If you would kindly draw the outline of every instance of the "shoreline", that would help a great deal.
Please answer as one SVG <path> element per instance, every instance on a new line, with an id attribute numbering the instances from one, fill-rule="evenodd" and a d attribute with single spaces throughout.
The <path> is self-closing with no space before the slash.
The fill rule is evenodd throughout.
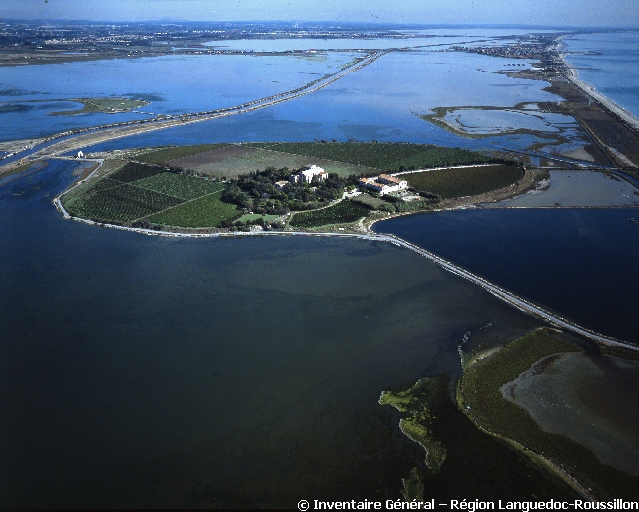
<path id="1" fill-rule="evenodd" d="M 630 125 L 635 129 L 639 129 L 639 118 L 618 104 L 613 100 L 598 92 L 594 86 L 580 79 L 577 68 L 568 62 L 566 57 L 569 53 L 564 50 L 558 52 L 558 56 L 568 72 L 564 76 L 584 93 Z"/>
<path id="2" fill-rule="evenodd" d="M 565 329 L 595 342 L 601 346 L 622 348 L 639 353 L 639 346 L 597 333 L 550 312 L 520 297 L 515 294 L 488 281 L 427 250 L 410 243 L 394 235 L 378 234 L 371 231 L 369 227 L 376 222 L 389 219 L 380 219 L 373 222 L 367 227 L 365 233 L 304 232 L 300 231 L 260 231 L 238 232 L 196 233 L 184 233 L 137 228 L 97 222 L 72 216 L 65 210 L 60 200 L 60 195 L 53 200 L 56 209 L 63 215 L 64 219 L 76 221 L 91 225 L 138 233 L 151 236 L 168 236 L 180 238 L 224 238 L 266 236 L 297 236 L 351 238 L 387 243 L 410 250 L 454 274 L 465 279 L 489 292 L 496 297 L 525 313 L 559 328 Z"/>

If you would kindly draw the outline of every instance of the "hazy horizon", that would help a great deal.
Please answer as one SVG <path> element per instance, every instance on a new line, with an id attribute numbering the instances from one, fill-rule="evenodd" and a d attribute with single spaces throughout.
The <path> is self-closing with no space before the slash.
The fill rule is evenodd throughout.
<path id="1" fill-rule="evenodd" d="M 115 23 L 122 24 L 156 24 L 160 23 L 185 24 L 224 25 L 241 24 L 302 26 L 331 26 L 340 25 L 344 27 L 350 27 L 363 26 L 373 28 L 386 28 L 393 27 L 409 29 L 448 28 L 477 28 L 514 29 L 542 29 L 551 30 L 574 29 L 591 31 L 603 30 L 626 31 L 639 31 L 639 25 L 635 26 L 595 25 L 590 26 L 572 25 L 527 24 L 519 23 L 435 23 L 383 22 L 324 20 L 261 20 L 257 19 L 237 20 L 199 20 L 172 18 L 126 20 L 105 19 L 101 20 L 62 18 L 58 19 L 18 18 L 0 20 L 0 24 L 13 22 L 26 23 L 74 23 L 107 24 Z"/>
<path id="2" fill-rule="evenodd" d="M 522 0 L 430 0 L 428 4 L 414 0 L 352 0 L 347 3 L 336 0 L 327 0 L 321 3 L 310 0 L 179 0 L 139 0 L 134 3 L 114 0 L 4 0 L 0 5 L 0 17 L 5 21 L 24 21 L 155 22 L 273 22 L 296 23 L 369 23 L 385 25 L 489 25 L 539 27 L 612 28 L 639 29 L 639 10 L 634 0 L 538 0 L 534 2 Z"/>

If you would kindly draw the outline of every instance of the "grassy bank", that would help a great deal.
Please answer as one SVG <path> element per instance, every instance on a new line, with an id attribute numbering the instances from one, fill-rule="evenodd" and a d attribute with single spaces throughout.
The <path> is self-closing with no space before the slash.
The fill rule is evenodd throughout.
<path id="1" fill-rule="evenodd" d="M 639 478 L 601 463 L 592 452 L 567 437 L 544 431 L 530 416 L 527 411 L 504 398 L 500 390 L 503 385 L 513 380 L 538 361 L 552 354 L 577 351 L 574 346 L 556 337 L 549 330 L 539 329 L 511 343 L 488 357 L 477 359 L 465 369 L 459 382 L 457 395 L 459 405 L 477 425 L 496 436 L 513 440 L 532 452 L 552 461 L 565 473 L 571 475 L 585 488 L 591 489 L 593 494 L 601 499 L 620 498 L 635 499 L 639 498 Z"/>
<path id="2" fill-rule="evenodd" d="M 379 403 L 395 407 L 401 413 L 400 425 L 417 424 L 424 444 L 420 443 L 424 449 L 432 453 L 429 469 L 428 456 L 424 464 L 417 466 L 403 478 L 405 499 L 409 500 L 433 497 L 443 502 L 461 497 L 483 500 L 539 500 L 552 498 L 556 500 L 573 500 L 578 496 L 563 482 L 538 468 L 524 455 L 513 450 L 505 443 L 480 431 L 457 407 L 450 395 L 450 381 L 448 376 L 441 375 L 436 377 L 420 379 L 417 383 L 382 393 Z M 402 428 L 403 432 L 413 440 L 414 431 Z"/>
<path id="3" fill-rule="evenodd" d="M 379 401 L 380 405 L 391 405 L 401 412 L 407 415 L 400 420 L 400 428 L 405 435 L 422 446 L 426 452 L 425 465 L 433 472 L 438 472 L 446 458 L 446 447 L 432 435 L 432 414 L 428 405 L 428 400 L 423 399 L 430 393 L 433 382 L 428 379 L 422 379 L 408 389 L 394 392 L 386 391 L 381 394 Z"/>

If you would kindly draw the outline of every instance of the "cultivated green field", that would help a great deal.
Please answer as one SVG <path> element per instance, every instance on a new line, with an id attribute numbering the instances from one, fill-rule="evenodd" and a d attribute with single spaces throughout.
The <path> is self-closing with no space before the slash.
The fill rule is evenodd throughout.
<path id="1" fill-rule="evenodd" d="M 103 169 L 113 168 L 113 172 L 99 171 L 105 176 L 97 181 L 92 180 L 62 196 L 63 205 L 72 215 L 97 221 L 139 225 L 148 222 L 175 227 L 199 228 L 227 226 L 248 212 L 282 215 L 292 210 L 315 207 L 341 196 L 342 188 L 357 181 L 357 177 L 378 175 L 383 170 L 395 170 L 410 166 L 459 164 L 470 161 L 486 161 L 486 156 L 468 151 L 415 144 L 393 143 L 316 143 L 210 144 L 177 147 L 164 147 L 135 156 L 137 160 L 123 163 L 120 153 L 103 165 Z M 386 201 L 366 195 L 370 203 L 362 204 L 346 201 L 325 209 L 294 214 L 289 222 L 291 227 L 310 228 L 334 224 L 347 224 L 366 216 L 372 208 L 391 213 L 406 212 L 427 208 L 441 198 L 472 195 L 509 185 L 521 177 L 519 168 L 503 165 L 493 167 L 424 172 L 405 175 L 410 184 L 420 191 L 435 194 L 422 201 Z M 315 164 L 338 176 L 326 181 L 330 194 L 321 187 L 279 190 L 274 188 L 274 180 L 270 178 L 268 189 L 262 181 L 268 177 L 254 171 L 277 173 L 277 180 L 288 180 L 289 173 L 308 164 Z M 237 177 L 246 182 L 245 176 L 253 176 L 254 184 L 250 191 L 238 191 Z M 225 178 L 224 182 L 215 181 L 210 177 Z M 251 217 L 241 222 L 256 222 Z M 301 208 L 297 204 L 302 198 L 304 203 Z M 161 163 L 145 163 L 139 160 Z"/>
<path id="2" fill-rule="evenodd" d="M 272 215 L 252 214 L 244 214 L 236 220 L 242 223 L 248 222 L 252 222 L 261 219 L 265 221 L 272 221 L 280 217 L 279 215 Z"/>
<path id="3" fill-rule="evenodd" d="M 76 216 L 103 222 L 115 221 L 120 222 L 131 222 L 167 208 L 179 205 L 184 201 L 175 197 L 127 184 L 120 185 L 89 193 L 84 196 L 72 198 L 62 203 L 68 211 Z"/>
<path id="4" fill-rule="evenodd" d="M 224 221 L 229 221 L 233 220 L 241 215 L 241 211 L 233 204 L 226 203 L 220 200 L 221 192 L 211 194 L 148 217 L 149 221 L 155 224 L 177 227 L 196 228 L 217 227 Z"/>
<path id="5" fill-rule="evenodd" d="M 298 213 L 294 215 L 289 224 L 293 227 L 310 228 L 319 227 L 325 225 L 349 223 L 354 222 L 369 214 L 370 210 L 357 204 L 344 200 L 335 205 L 318 210 Z"/>
<path id="6" fill-rule="evenodd" d="M 520 167 L 508 165 L 497 165 L 454 169 L 446 169 L 409 173 L 400 176 L 412 187 L 419 192 L 428 192 L 439 195 L 443 199 L 471 196 L 510 186 L 523 177 L 523 172 Z"/>
<path id="7" fill-rule="evenodd" d="M 359 165 L 394 172 L 412 168 L 418 169 L 451 165 L 461 165 L 487 162 L 489 158 L 482 154 L 457 148 L 449 148 L 427 145 L 403 143 L 382 143 L 374 142 L 370 143 L 350 142 L 310 142 L 306 143 L 269 143 L 249 144 L 253 147 L 267 149 L 316 158 L 320 158 Z"/>
<path id="8" fill-rule="evenodd" d="M 131 161 L 118 170 L 110 174 L 109 178 L 125 183 L 129 183 L 166 172 L 166 170 L 159 166 L 154 166 L 132 162 Z"/>
<path id="9" fill-rule="evenodd" d="M 209 180 L 169 172 L 166 172 L 134 182 L 136 186 L 177 197 L 185 200 L 189 200 L 220 191 L 224 188 L 224 184 L 217 182 L 213 182 Z"/>
<path id="10" fill-rule="evenodd" d="M 185 208 L 167 216 L 171 221 L 173 226 L 182 226 L 175 219 L 185 219 L 184 227 L 201 227 L 202 214 L 197 215 L 193 213 L 198 207 L 186 202 L 206 196 L 212 198 L 204 203 L 211 206 L 211 215 L 207 218 L 215 222 L 205 227 L 215 227 L 222 220 L 236 216 L 235 206 L 220 202 L 219 197 L 224 186 L 222 183 L 186 175 L 166 171 L 161 167 L 131 162 L 99 180 L 62 197 L 62 204 L 72 215 L 101 222 L 129 223 L 150 217 L 164 210 L 173 211 L 174 207 L 187 203 Z M 226 215 L 231 210 L 233 215 Z"/>
<path id="11" fill-rule="evenodd" d="M 545 357 L 557 353 L 579 351 L 575 347 L 556 337 L 544 329 L 538 329 L 515 341 L 491 355 L 472 364 L 464 370 L 458 386 L 458 400 L 462 408 L 467 409 L 474 421 L 494 434 L 515 440 L 536 454 L 542 454 L 575 476 L 581 484 L 591 488 L 596 496 L 602 499 L 621 497 L 628 499 L 639 499 L 639 478 L 601 463 L 592 452 L 567 437 L 544 431 L 523 408 L 505 399 L 500 390 L 503 385 L 515 379 L 535 363 Z"/>

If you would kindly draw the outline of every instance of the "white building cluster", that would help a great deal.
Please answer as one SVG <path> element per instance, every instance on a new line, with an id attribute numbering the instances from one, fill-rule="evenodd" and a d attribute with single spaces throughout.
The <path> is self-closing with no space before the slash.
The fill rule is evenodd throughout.
<path id="1" fill-rule="evenodd" d="M 407 182 L 393 176 L 385 174 L 382 174 L 375 178 L 364 178 L 360 179 L 359 184 L 361 186 L 372 190 L 379 193 L 380 196 L 388 193 L 401 190 L 407 188 Z"/>
<path id="2" fill-rule="evenodd" d="M 315 178 L 320 181 L 325 181 L 328 177 L 328 173 L 325 172 L 324 169 L 316 165 L 310 165 L 305 167 L 305 169 L 296 174 L 294 174 L 289 177 L 289 181 L 292 183 L 308 183 L 310 184 L 313 180 Z"/>

